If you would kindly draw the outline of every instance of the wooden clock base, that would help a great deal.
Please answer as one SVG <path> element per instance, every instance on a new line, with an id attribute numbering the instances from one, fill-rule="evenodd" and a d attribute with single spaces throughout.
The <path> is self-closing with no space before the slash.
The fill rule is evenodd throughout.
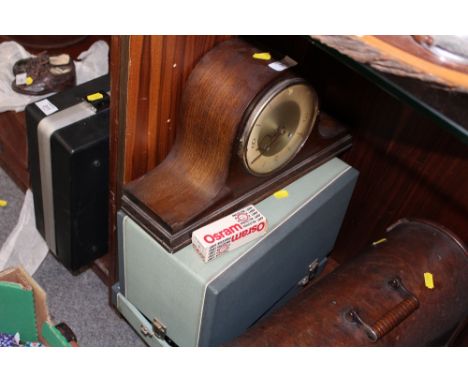
<path id="1" fill-rule="evenodd" d="M 259 202 L 276 191 L 282 188 L 323 163 L 351 147 L 351 137 L 345 127 L 329 115 L 322 113 L 311 135 L 299 154 L 280 172 L 267 177 L 257 177 L 250 174 L 244 169 L 239 161 L 232 161 L 230 168 L 229 175 L 225 184 L 224 196 L 207 209 L 186 224 L 175 229 L 167 224 L 149 207 L 150 201 L 135 196 L 135 189 L 131 186 L 125 188 L 122 200 L 122 208 L 133 220 L 137 222 L 169 252 L 174 252 L 191 242 L 191 233 L 198 228 L 222 217 L 248 204 Z"/>

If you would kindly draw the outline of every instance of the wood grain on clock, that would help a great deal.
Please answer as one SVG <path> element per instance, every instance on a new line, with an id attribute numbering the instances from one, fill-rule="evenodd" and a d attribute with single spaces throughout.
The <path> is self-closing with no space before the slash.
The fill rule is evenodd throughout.
<path id="1" fill-rule="evenodd" d="M 201 57 L 208 51 L 219 43 L 231 37 L 227 36 L 187 36 L 157 35 L 149 36 L 133 35 L 128 37 L 128 58 L 125 64 L 128 82 L 124 88 L 123 97 L 125 117 L 121 124 L 125 130 L 124 149 L 124 158 L 122 178 L 123 185 L 143 175 L 163 161 L 169 152 L 174 142 L 180 113 L 182 92 L 190 73 Z"/>
<path id="2" fill-rule="evenodd" d="M 234 156 L 229 169 L 229 174 L 225 184 L 231 192 L 223 199 L 218 201 L 209 207 L 198 216 L 177 230 L 171 230 L 147 205 L 145 200 L 138 199 L 126 189 L 122 198 L 122 208 L 126 214 L 136 221 L 169 252 L 174 252 L 189 244 L 191 240 L 191 233 L 195 230 L 236 210 L 252 203 L 256 203 L 271 195 L 275 191 L 284 187 L 318 166 L 350 148 L 351 144 L 351 138 L 346 127 L 329 115 L 322 113 L 308 140 L 293 160 L 282 170 L 265 177 L 255 176 L 247 172 L 238 157 Z"/>
<path id="3" fill-rule="evenodd" d="M 136 198 L 144 202 L 146 206 L 173 230 L 177 230 L 230 192 L 225 186 L 233 147 L 233 143 L 246 110 L 257 95 L 271 83 L 285 74 L 270 69 L 267 61 L 253 59 L 251 55 L 259 50 L 237 38 L 220 44 L 204 56 L 192 72 L 185 88 L 182 101 L 180 119 L 177 128 L 177 136 L 174 146 L 166 159 L 157 167 L 139 179 L 129 184 L 126 189 Z"/>
<path id="4" fill-rule="evenodd" d="M 229 36 L 145 35 L 133 35 L 131 36 L 112 36 L 110 65 L 112 94 L 119 95 L 111 97 L 110 140 L 110 218 L 109 243 L 110 247 L 109 284 L 111 285 L 117 280 L 116 243 L 116 213 L 120 208 L 123 185 L 139 177 L 159 164 L 166 156 L 172 146 L 175 136 L 175 124 L 179 115 L 181 94 L 191 70 L 203 55 L 217 44 L 230 38 Z"/>

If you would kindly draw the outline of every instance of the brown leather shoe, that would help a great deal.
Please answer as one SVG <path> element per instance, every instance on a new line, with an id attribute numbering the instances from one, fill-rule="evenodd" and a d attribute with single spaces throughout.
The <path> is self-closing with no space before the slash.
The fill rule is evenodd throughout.
<path id="1" fill-rule="evenodd" d="M 32 65 L 27 72 L 22 72 L 17 74 L 15 79 L 12 83 L 12 89 L 18 93 L 30 95 L 42 95 L 54 92 L 59 92 L 76 85 L 76 74 L 74 62 L 71 59 L 68 65 L 50 65 L 50 63 L 41 65 Z"/>
<path id="2" fill-rule="evenodd" d="M 65 53 L 59 55 L 49 56 L 47 51 L 43 51 L 36 56 L 24 59 L 18 60 L 13 66 L 12 71 L 15 76 L 18 74 L 32 71 L 37 66 L 49 65 L 52 66 L 60 66 L 69 65 L 71 61 L 71 56 Z"/>
<path id="3" fill-rule="evenodd" d="M 32 70 L 36 66 L 40 66 L 49 64 L 49 56 L 45 50 L 36 56 L 27 58 L 19 60 L 13 65 L 12 71 L 15 76 L 18 74 L 27 72 Z"/>

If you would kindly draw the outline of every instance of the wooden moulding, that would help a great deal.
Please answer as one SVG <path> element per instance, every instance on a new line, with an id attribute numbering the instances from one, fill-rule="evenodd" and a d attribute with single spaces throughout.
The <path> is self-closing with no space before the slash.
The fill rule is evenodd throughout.
<path id="1" fill-rule="evenodd" d="M 258 177 L 248 174 L 237 157 L 237 138 L 241 132 L 244 117 L 257 98 L 273 84 L 292 75 L 289 71 L 277 72 L 268 67 L 268 61 L 254 60 L 251 55 L 259 50 L 238 38 L 221 43 L 204 56 L 192 72 L 183 94 L 180 123 L 177 127 L 176 141 L 169 155 L 163 163 L 124 188 L 122 208 L 127 214 L 137 221 L 171 253 L 189 243 L 191 231 L 249 203 L 255 203 L 341 152 L 350 147 L 350 137 L 344 127 L 328 115 L 322 114 L 307 142 L 294 160 L 280 172 L 267 177 Z"/>

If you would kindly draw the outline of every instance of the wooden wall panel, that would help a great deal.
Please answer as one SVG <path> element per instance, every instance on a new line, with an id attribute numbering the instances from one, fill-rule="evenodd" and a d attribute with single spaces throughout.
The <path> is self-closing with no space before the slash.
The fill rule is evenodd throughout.
<path id="1" fill-rule="evenodd" d="M 341 157 L 361 172 L 332 256 L 340 262 L 358 254 L 374 241 L 384 236 L 386 227 L 403 217 L 412 217 L 428 219 L 446 226 L 468 244 L 468 148 L 465 144 L 427 115 L 392 96 L 376 84 L 314 46 L 303 38 L 290 36 L 259 37 L 261 43 L 285 52 L 302 64 L 300 69 L 315 87 L 320 98 L 321 108 L 350 126 L 353 139 L 353 147 Z M 407 86 L 416 94 L 427 93 L 441 105 L 441 111 L 448 110 L 464 118 L 463 125 L 468 126 L 465 97 L 433 88 L 417 80 L 408 80 Z"/>
<path id="2" fill-rule="evenodd" d="M 117 280 L 118 267 L 117 260 L 117 238 L 116 215 L 120 205 L 120 200 L 122 180 L 124 133 L 126 109 L 126 88 L 128 73 L 127 66 L 128 56 L 128 36 L 112 36 L 111 40 L 110 61 L 111 99 L 110 109 L 109 152 L 109 245 L 109 252 L 107 256 L 108 279 L 109 293 L 109 300 L 111 300 L 111 287 Z"/>
<path id="3" fill-rule="evenodd" d="M 184 85 L 192 69 L 204 53 L 220 42 L 226 40 L 228 36 L 131 36 L 129 42 L 128 81 L 126 92 L 127 105 L 125 125 L 125 157 L 123 182 L 126 183 L 142 175 L 160 163 L 167 155 L 173 143 L 178 119 L 179 107 Z"/>
<path id="4" fill-rule="evenodd" d="M 315 83 L 321 97 L 323 107 L 352 126 L 353 147 L 341 157 L 360 171 L 360 176 L 336 245 L 335 258 L 340 262 L 359 253 L 375 240 L 385 236 L 385 229 L 400 218 L 409 217 L 428 219 L 446 226 L 467 243 L 468 241 L 468 147 L 428 116 L 390 95 L 366 78 L 324 54 L 312 49 L 308 57 L 311 71 L 321 74 L 315 77 Z M 414 79 L 414 85 L 424 89 L 424 84 Z M 425 91 L 436 91 L 427 87 Z"/>
<path id="5" fill-rule="evenodd" d="M 29 186 L 28 158 L 27 137 L 25 123 L 25 112 L 6 111 L 0 114 L 0 165 L 21 190 L 25 192 Z"/>

